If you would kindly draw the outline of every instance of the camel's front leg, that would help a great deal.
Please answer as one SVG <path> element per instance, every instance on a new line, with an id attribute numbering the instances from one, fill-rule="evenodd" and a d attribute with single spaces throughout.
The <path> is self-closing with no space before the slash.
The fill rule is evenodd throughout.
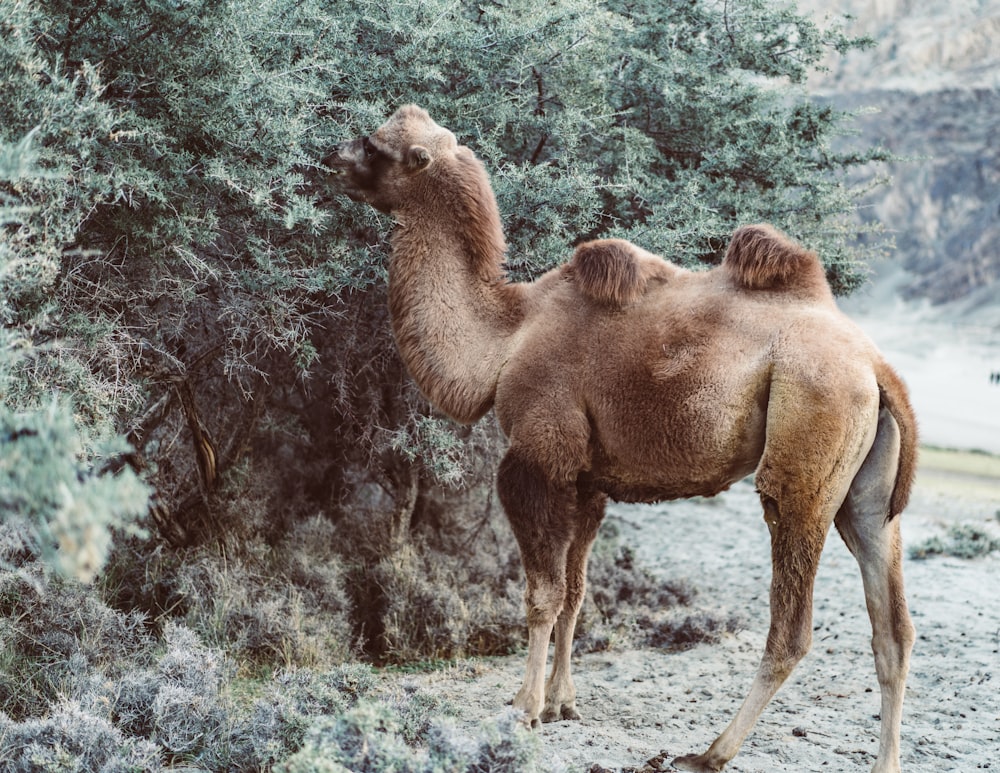
<path id="1" fill-rule="evenodd" d="M 558 484 L 550 480 L 539 465 L 526 459 L 513 447 L 504 458 L 500 466 L 497 485 L 500 499 L 518 542 L 527 581 L 525 598 L 529 639 L 528 655 L 524 682 L 514 699 L 514 707 L 523 710 L 527 724 L 537 726 L 540 722 L 545 699 L 545 672 L 548 647 L 556 621 L 565 607 L 567 587 L 566 568 L 568 555 L 573 535 L 572 515 L 575 493 L 571 486 Z"/>
<path id="2" fill-rule="evenodd" d="M 529 644 L 524 681 L 513 702 L 514 707 L 524 712 L 526 723 L 533 727 L 538 727 L 543 718 L 544 692 L 544 681 L 549 643 L 551 638 L 556 618 L 562 603 L 563 592 L 557 584 L 529 574 L 525 598 L 527 609 Z"/>
<path id="3" fill-rule="evenodd" d="M 571 674 L 571 662 L 573 639 L 578 615 L 586 594 L 587 564 L 591 549 L 604 515 L 606 496 L 590 489 L 579 488 L 574 521 L 575 533 L 567 555 L 566 576 L 567 588 L 565 605 L 555 624 L 555 647 L 553 669 L 545 690 L 545 704 L 541 716 L 543 722 L 563 720 L 578 720 L 580 716 L 576 708 L 576 693 Z"/>

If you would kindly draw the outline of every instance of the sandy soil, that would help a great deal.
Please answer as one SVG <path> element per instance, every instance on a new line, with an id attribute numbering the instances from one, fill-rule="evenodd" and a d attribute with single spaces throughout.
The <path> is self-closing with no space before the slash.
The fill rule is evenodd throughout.
<path id="1" fill-rule="evenodd" d="M 653 506 L 614 506 L 609 512 L 646 566 L 668 578 L 688 577 L 699 590 L 694 607 L 744 616 L 746 629 L 717 643 L 675 653 L 647 649 L 613 651 L 574 658 L 581 721 L 545 725 L 539 735 L 545 750 L 572 770 L 589 771 L 595 765 L 614 771 L 642 768 L 653 757 L 703 751 L 734 714 L 752 680 L 764 643 L 768 621 L 769 539 L 752 486 L 745 481 L 717 498 Z M 1000 553 L 971 561 L 939 556 L 906 562 L 907 591 L 918 636 L 909 677 L 903 731 L 903 768 L 907 771 L 962 771 L 1000 767 L 1000 608 L 997 598 Z M 870 632 L 857 565 L 835 532 L 831 532 L 816 583 L 813 650 L 777 695 L 727 771 L 744 772 L 869 770 L 877 750 L 879 697 L 869 642 Z M 966 475 L 934 460 L 903 519 L 904 542 L 909 546 L 943 533 L 949 522 L 975 522 L 1000 537 L 1000 477 Z M 442 671 L 402 678 L 442 696 L 461 709 L 463 722 L 476 723 L 496 715 L 519 687 L 524 659 L 512 657 L 462 663 Z"/>

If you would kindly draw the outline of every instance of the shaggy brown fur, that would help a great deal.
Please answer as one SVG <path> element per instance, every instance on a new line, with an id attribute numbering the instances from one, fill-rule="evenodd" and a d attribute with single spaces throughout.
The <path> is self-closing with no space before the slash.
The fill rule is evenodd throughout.
<path id="1" fill-rule="evenodd" d="M 324 161 L 337 188 L 397 217 L 389 277 L 392 323 L 401 355 L 418 385 L 435 405 L 459 421 L 471 423 L 492 407 L 511 443 L 498 472 L 498 492 L 520 547 L 525 572 L 529 644 L 525 680 L 514 701 L 529 723 L 578 717 L 570 666 L 573 632 L 584 593 L 587 560 L 608 496 L 625 501 L 650 501 L 717 493 L 753 472 L 772 540 L 771 626 L 760 667 L 743 707 L 707 752 L 674 760 L 685 771 L 718 771 L 733 757 L 767 703 L 811 645 L 812 584 L 826 535 L 834 522 L 861 567 L 882 696 L 880 744 L 875 773 L 898 773 L 902 699 L 914 634 L 903 591 L 898 513 L 905 507 L 916 465 L 916 425 L 904 386 L 867 337 L 835 305 L 817 258 L 768 225 L 737 230 L 723 265 L 710 271 L 685 271 L 624 241 L 614 240 L 581 244 L 570 262 L 530 283 L 510 284 L 503 274 L 504 241 L 487 174 L 473 155 L 418 107 L 406 106 L 371 136 L 341 145 Z M 555 634 L 552 675 L 545 681 L 548 645 Z"/>
<path id="2" fill-rule="evenodd" d="M 563 275 L 576 283 L 581 293 L 597 303 L 617 310 L 636 302 L 646 291 L 649 283 L 666 282 L 682 270 L 659 257 L 647 252 L 624 240 L 610 239 L 586 242 L 578 246 L 570 263 L 563 267 Z"/>
<path id="3" fill-rule="evenodd" d="M 738 284 L 753 290 L 778 290 L 823 300 L 830 298 L 830 292 L 821 261 L 814 253 L 807 250 L 769 224 L 742 226 L 735 231 L 727 250 L 723 265 Z"/>

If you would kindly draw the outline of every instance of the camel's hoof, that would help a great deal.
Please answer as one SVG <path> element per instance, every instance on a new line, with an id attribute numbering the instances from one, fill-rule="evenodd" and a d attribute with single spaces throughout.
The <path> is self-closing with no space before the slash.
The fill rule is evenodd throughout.
<path id="1" fill-rule="evenodd" d="M 690 771 L 693 773 L 717 773 L 722 770 L 722 766 L 715 766 L 709 763 L 706 755 L 686 755 L 675 758 L 671 763 L 674 768 L 685 771 Z"/>
<path id="2" fill-rule="evenodd" d="M 522 712 L 518 720 L 518 724 L 522 726 L 525 730 L 532 731 L 539 730 L 541 727 L 541 722 L 538 717 L 530 718 L 527 712 Z"/>
<path id="3" fill-rule="evenodd" d="M 564 720 L 573 721 L 578 721 L 582 718 L 573 705 L 566 704 L 557 709 L 553 707 L 548 707 L 544 709 L 541 715 L 541 722 L 546 723 Z"/>

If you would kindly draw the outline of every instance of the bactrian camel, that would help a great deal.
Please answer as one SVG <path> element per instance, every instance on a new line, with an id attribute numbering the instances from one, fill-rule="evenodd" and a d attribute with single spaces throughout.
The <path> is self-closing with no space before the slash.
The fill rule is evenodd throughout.
<path id="1" fill-rule="evenodd" d="M 873 632 L 872 644 L 881 692 L 881 739 L 873 772 L 900 771 L 899 740 L 905 678 L 914 634 L 903 591 L 899 515 L 906 504 L 915 470 L 916 426 L 905 387 L 865 334 L 837 309 L 818 257 L 770 226 L 746 226 L 736 230 L 720 267 L 688 271 L 622 240 L 582 243 L 569 262 L 528 283 L 509 283 L 504 270 L 505 243 L 495 199 L 482 163 L 421 108 L 404 106 L 372 134 L 340 145 L 322 161 L 336 190 L 396 217 L 389 274 L 389 304 L 396 343 L 409 372 L 431 403 L 458 422 L 471 424 L 493 408 L 510 445 L 498 470 L 498 494 L 518 542 L 526 578 L 528 650 L 524 681 L 513 702 L 530 724 L 579 717 L 570 667 L 573 630 L 585 591 L 586 563 L 608 499 L 645 502 L 714 495 L 754 472 L 772 545 L 771 623 L 763 658 L 747 697 L 730 724 L 705 752 L 673 760 L 682 771 L 719 771 L 733 757 L 772 696 L 811 646 L 813 583 L 830 525 L 834 523 L 859 563 Z M 554 632 L 554 664 L 546 682 L 546 660 Z"/>

